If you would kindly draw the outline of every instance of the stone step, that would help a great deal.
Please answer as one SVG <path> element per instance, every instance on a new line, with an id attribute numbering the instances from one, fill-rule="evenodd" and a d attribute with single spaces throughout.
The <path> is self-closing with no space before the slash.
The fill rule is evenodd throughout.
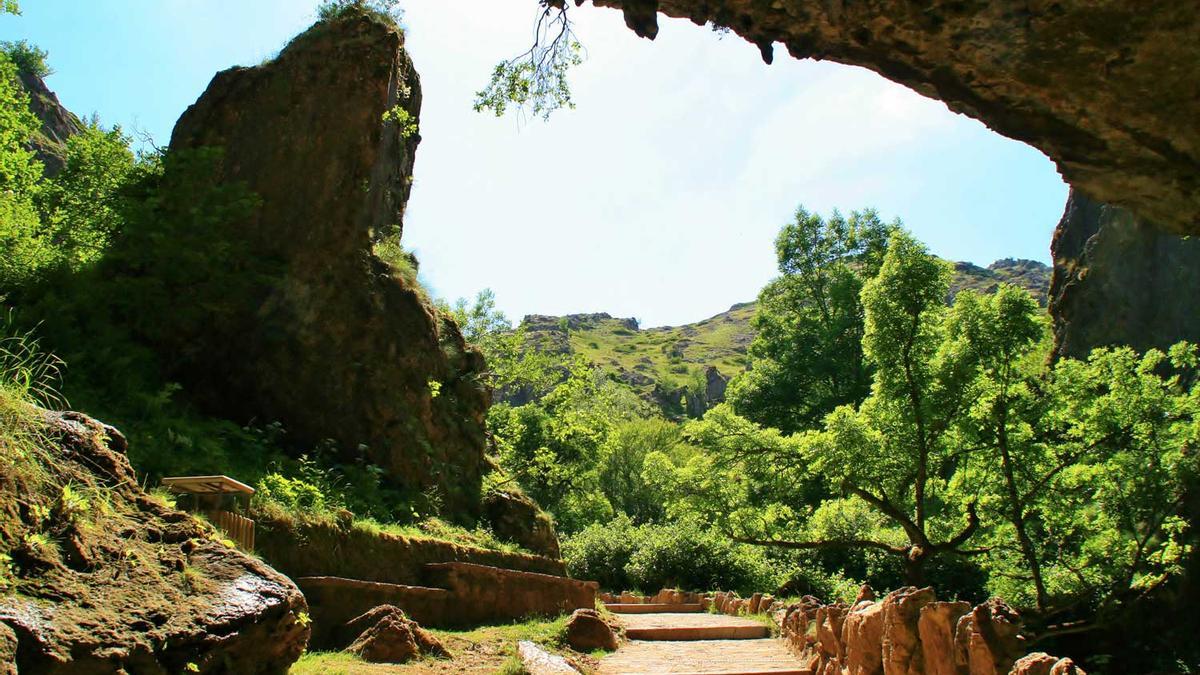
<path id="1" fill-rule="evenodd" d="M 650 604 L 611 603 L 604 606 L 613 613 L 633 614 L 656 613 L 698 613 L 704 611 L 701 603 L 680 604 L 674 603 Z"/>
<path id="2" fill-rule="evenodd" d="M 758 625 L 749 626 L 745 625 L 726 625 L 722 626 L 696 626 L 645 628 L 632 628 L 626 629 L 626 636 L 632 640 L 663 641 L 735 640 L 763 639 L 770 636 L 770 631 L 766 626 Z"/>
<path id="3" fill-rule="evenodd" d="M 704 613 L 647 613 L 619 615 L 627 636 L 630 640 L 664 641 L 730 640 L 746 640 L 766 638 L 770 636 L 770 629 L 761 623 L 744 618 Z"/>
<path id="4" fill-rule="evenodd" d="M 774 669 L 760 670 L 738 669 L 731 671 L 687 671 L 671 672 L 670 675 L 815 675 L 811 669 L 800 668 L 798 669 Z"/>
<path id="5" fill-rule="evenodd" d="M 411 618 L 424 625 L 439 625 L 449 619 L 453 605 L 451 592 L 445 589 L 367 581 L 336 577 L 299 577 L 294 580 L 305 596 L 313 622 L 313 633 L 310 645 L 324 649 L 336 641 L 332 631 L 346 622 L 379 605 L 388 604 L 402 608 Z"/>
<path id="6" fill-rule="evenodd" d="M 596 675 L 813 675 L 786 648 L 780 639 L 760 639 L 756 640 L 724 640 L 684 642 L 631 641 L 615 652 L 601 658 Z"/>

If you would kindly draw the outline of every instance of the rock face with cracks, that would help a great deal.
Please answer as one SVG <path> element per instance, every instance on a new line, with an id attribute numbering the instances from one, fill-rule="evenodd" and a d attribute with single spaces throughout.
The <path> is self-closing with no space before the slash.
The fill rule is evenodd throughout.
<path id="1" fill-rule="evenodd" d="M 768 63 L 777 41 L 794 57 L 825 59 L 865 67 L 981 121 L 1002 135 L 1026 142 L 1050 156 L 1068 182 L 1098 200 L 1130 209 L 1139 217 L 1179 234 L 1200 233 L 1200 48 L 1200 4 L 1193 2 L 1038 0 L 1023 3 L 949 0 L 916 3 L 899 0 L 866 0 L 861 2 L 794 0 L 592 0 L 595 5 L 621 8 L 627 24 L 640 35 L 654 38 L 658 29 L 656 12 L 728 28 L 759 47 Z"/>
<path id="2" fill-rule="evenodd" d="M 173 130 L 171 152 L 210 147 L 224 149 L 218 181 L 247 186 L 262 202 L 240 231 L 255 258 L 276 261 L 281 270 L 230 319 L 199 338 L 186 371 L 177 375 L 205 409 L 240 420 L 281 421 L 291 440 L 308 448 L 331 438 L 348 461 L 364 459 L 383 467 L 387 483 L 441 507 L 442 516 L 467 523 L 478 516 L 485 447 L 484 417 L 490 396 L 479 376 L 484 367 L 482 355 L 464 341 L 455 323 L 437 311 L 414 281 L 373 254 L 375 244 L 388 232 L 399 236 L 412 180 L 421 96 L 420 83 L 398 28 L 363 12 L 347 11 L 339 18 L 319 23 L 293 40 L 275 59 L 254 68 L 234 68 L 217 74 L 202 97 L 185 112 Z"/>
<path id="3" fill-rule="evenodd" d="M 60 103 L 56 95 L 49 89 L 41 78 L 29 72 L 21 71 L 18 79 L 29 97 L 29 109 L 38 119 L 41 124 L 40 133 L 29 141 L 29 146 L 34 152 L 37 159 L 43 163 L 45 176 L 55 176 L 64 168 L 66 161 L 66 146 L 68 138 L 84 130 L 81 121 Z"/>
<path id="4" fill-rule="evenodd" d="M 0 544 L 11 561 L 11 576 L 0 590 L 0 673 L 12 672 L 13 664 L 23 675 L 69 673 L 283 673 L 301 655 L 309 635 L 305 600 L 293 583 L 263 563 L 222 543 L 211 528 L 143 493 L 124 454 L 125 440 L 119 432 L 79 413 L 44 413 L 38 443 L 13 454 L 11 446 L 0 447 Z"/>
<path id="5" fill-rule="evenodd" d="M 1126 209 L 1100 203 L 1073 188 L 1052 245 L 1055 266 L 1052 279 L 1050 309 L 1054 320 L 1055 356 L 1083 358 L 1095 347 L 1127 344 L 1140 351 L 1152 348 L 1165 349 L 1179 340 L 1200 341 L 1200 247 L 1199 237 L 1183 237 L 1164 232 L 1138 218 Z"/>

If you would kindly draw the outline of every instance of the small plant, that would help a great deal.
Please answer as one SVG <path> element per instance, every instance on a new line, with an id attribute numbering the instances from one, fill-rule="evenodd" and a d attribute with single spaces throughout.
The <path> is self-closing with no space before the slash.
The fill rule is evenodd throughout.
<path id="1" fill-rule="evenodd" d="M 206 580 L 202 571 L 196 567 L 191 565 L 185 565 L 181 573 L 182 581 L 185 588 L 194 593 L 202 591 L 206 585 Z"/>
<path id="2" fill-rule="evenodd" d="M 397 104 L 385 112 L 382 117 L 382 120 L 387 123 L 395 123 L 399 129 L 402 137 L 406 139 L 411 138 L 417 134 L 419 130 L 419 125 L 417 119 L 406 109 L 399 104 Z"/>
<path id="3" fill-rule="evenodd" d="M 501 665 L 497 675 L 527 675 L 528 672 L 519 656 L 511 653 Z"/>
<path id="4" fill-rule="evenodd" d="M 301 627 L 306 627 L 312 624 L 312 620 L 308 612 L 302 611 L 296 614 L 296 621 Z"/>
<path id="5" fill-rule="evenodd" d="M 0 590 L 11 588 L 16 585 L 16 575 L 11 556 L 7 553 L 0 553 Z"/>
<path id="6" fill-rule="evenodd" d="M 49 552 L 53 547 L 53 543 L 50 538 L 46 533 L 39 532 L 37 533 L 28 533 L 23 537 L 23 541 L 26 548 L 32 551 L 39 552 Z"/>
<path id="7" fill-rule="evenodd" d="M 441 393 L 442 383 L 436 380 L 430 379 L 427 383 L 431 398 L 437 398 Z"/>
<path id="8" fill-rule="evenodd" d="M 57 510 L 62 518 L 72 523 L 77 523 L 91 511 L 91 504 L 88 498 L 76 487 L 72 484 L 67 484 L 62 487 Z"/>

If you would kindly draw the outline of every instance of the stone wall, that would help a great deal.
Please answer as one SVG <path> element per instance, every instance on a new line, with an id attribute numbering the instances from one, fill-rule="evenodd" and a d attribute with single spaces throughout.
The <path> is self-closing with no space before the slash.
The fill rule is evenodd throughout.
<path id="1" fill-rule="evenodd" d="M 975 607 L 964 601 L 938 601 L 932 588 L 903 587 L 877 600 L 869 587 L 864 585 L 854 603 L 824 604 L 810 595 L 786 606 L 768 594 L 756 593 L 745 599 L 732 592 L 691 593 L 665 589 L 652 596 L 602 593 L 599 598 L 606 603 L 639 604 L 672 604 L 697 603 L 710 611 L 732 615 L 767 613 L 776 622 L 788 647 L 814 675 L 1081 675 L 1085 673 L 1068 658 L 1055 658 L 1041 652 L 1028 653 L 1028 646 L 1019 634 L 1020 614 L 996 597 Z"/>
<path id="2" fill-rule="evenodd" d="M 342 527 L 331 523 L 300 524 L 259 519 L 256 529 L 256 552 L 275 568 L 293 578 L 319 576 L 330 576 L 393 584 L 422 585 L 425 566 L 432 563 L 461 562 L 560 576 L 566 576 L 565 565 L 561 560 L 532 555 L 488 550 L 431 539 L 414 538 Z"/>
<path id="3" fill-rule="evenodd" d="M 508 622 L 532 616 L 554 616 L 582 608 L 594 608 L 597 584 L 557 576 L 503 569 L 466 563 L 438 563 L 426 566 L 422 585 L 389 584 L 336 577 L 299 577 L 296 581 L 308 600 L 313 622 L 312 645 L 316 648 L 327 648 L 337 642 L 336 633 L 346 622 L 380 605 L 394 605 L 422 625 L 437 627 L 465 627 L 489 623 Z"/>

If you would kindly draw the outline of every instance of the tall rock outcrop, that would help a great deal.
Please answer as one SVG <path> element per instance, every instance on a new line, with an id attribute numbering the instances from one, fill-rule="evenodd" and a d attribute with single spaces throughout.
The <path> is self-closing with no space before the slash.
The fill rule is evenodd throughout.
<path id="1" fill-rule="evenodd" d="M 1055 356 L 1083 358 L 1096 346 L 1129 345 L 1136 349 L 1165 348 L 1180 340 L 1200 341 L 1200 238 L 1174 236 L 1144 222 L 1127 210 L 1097 202 L 1078 189 L 1073 189 L 1053 240 L 1054 269 L 1051 286 L 1050 309 L 1054 322 Z"/>
<path id="2" fill-rule="evenodd" d="M 10 400 L 3 411 L 4 423 L 31 427 L 21 443 L 10 443 L 20 433 L 9 425 L 0 444 L 0 630 L 0 673 L 19 671 L 22 675 L 124 673 L 283 673 L 303 653 L 309 634 L 306 599 L 292 582 L 263 563 L 222 543 L 212 528 L 144 493 L 125 456 L 125 438 L 117 431 L 79 413 L 18 413 Z"/>
<path id="3" fill-rule="evenodd" d="M 43 163 L 46 176 L 56 176 L 64 167 L 66 162 L 66 142 L 70 136 L 80 133 L 83 129 L 81 121 L 60 103 L 57 97 L 37 75 L 24 71 L 19 71 L 19 79 L 29 97 L 29 108 L 41 123 L 40 133 L 29 141 L 29 146 L 34 152 L 37 159 Z"/>
<path id="4" fill-rule="evenodd" d="M 421 98 L 420 82 L 397 27 L 353 10 L 334 20 L 321 22 L 296 38 L 274 60 L 252 68 L 237 67 L 217 74 L 204 94 L 182 115 L 171 137 L 171 153 L 217 146 L 225 152 L 217 171 L 220 182 L 245 185 L 262 203 L 237 232 L 256 259 L 273 261 L 275 271 L 257 294 L 248 294 L 231 318 L 211 327 L 192 349 L 186 369 L 177 375 L 206 409 L 239 420 L 281 421 L 292 441 L 309 447 L 332 438 L 346 458 L 364 458 L 382 467 L 389 482 L 415 496 L 424 495 L 450 518 L 469 521 L 479 513 L 485 441 L 484 420 L 489 394 L 477 376 L 484 367 L 481 354 L 466 344 L 454 322 L 437 312 L 418 286 L 373 254 L 373 246 L 385 232 L 399 234 L 411 185 Z"/>

